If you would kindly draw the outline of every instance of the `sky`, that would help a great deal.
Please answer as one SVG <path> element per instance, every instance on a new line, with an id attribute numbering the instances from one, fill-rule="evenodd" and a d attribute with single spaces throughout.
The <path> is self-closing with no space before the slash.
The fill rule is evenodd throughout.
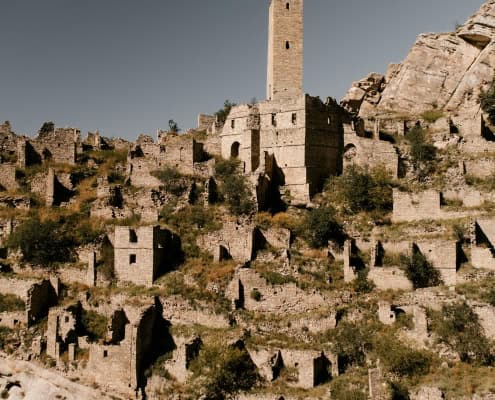
<path id="1" fill-rule="evenodd" d="M 196 127 L 197 113 L 212 113 L 219 109 L 226 99 L 239 103 L 265 99 L 268 15 L 269 0 L 1 0 L 0 5 L 0 47 L 2 54 L 0 65 L 0 121 L 9 119 L 16 133 L 34 135 L 44 121 L 53 121 L 60 127 L 70 126 L 80 128 L 84 137 L 87 131 L 99 130 L 103 136 L 134 139 L 141 133 L 155 135 L 157 129 L 167 129 L 169 119 L 174 119 L 182 130 Z M 479 8 L 483 0 L 305 0 L 304 73 L 304 92 L 323 98 L 330 96 L 340 100 L 353 82 L 372 72 L 385 73 L 389 63 L 403 61 L 419 33 L 453 31 L 456 23 L 462 23 Z"/>

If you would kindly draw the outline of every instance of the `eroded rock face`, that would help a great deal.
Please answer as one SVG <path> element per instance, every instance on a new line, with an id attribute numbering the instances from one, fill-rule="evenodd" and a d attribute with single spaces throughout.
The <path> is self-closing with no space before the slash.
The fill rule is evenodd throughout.
<path id="1" fill-rule="evenodd" d="M 343 104 L 350 104 L 354 107 L 359 106 L 359 116 L 366 118 L 377 115 L 396 114 L 420 115 L 421 113 L 435 109 L 443 109 L 451 113 L 461 112 L 472 117 L 479 112 L 478 97 L 480 90 L 493 80 L 495 64 L 495 0 L 489 0 L 483 4 L 479 11 L 455 32 L 435 34 L 423 34 L 419 36 L 405 60 L 400 64 L 392 64 L 386 74 L 382 91 L 375 91 L 379 95 L 369 99 L 354 85 L 343 100 Z"/>

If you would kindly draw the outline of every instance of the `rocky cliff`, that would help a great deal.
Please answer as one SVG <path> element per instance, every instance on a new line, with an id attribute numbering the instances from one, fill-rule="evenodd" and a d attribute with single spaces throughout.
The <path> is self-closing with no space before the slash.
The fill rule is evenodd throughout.
<path id="1" fill-rule="evenodd" d="M 382 83 L 371 93 L 356 89 L 362 85 L 357 81 L 343 100 L 343 104 L 364 118 L 380 115 L 399 114 L 419 115 L 424 112 L 434 109 L 442 109 L 452 114 L 461 113 L 466 117 L 472 117 L 480 112 L 478 97 L 480 90 L 492 81 L 495 64 L 495 1 L 491 0 L 483 4 L 479 11 L 455 32 L 434 34 L 430 33 L 419 36 L 405 60 L 400 64 L 391 64 Z M 375 75 L 372 81 L 376 81 Z"/>

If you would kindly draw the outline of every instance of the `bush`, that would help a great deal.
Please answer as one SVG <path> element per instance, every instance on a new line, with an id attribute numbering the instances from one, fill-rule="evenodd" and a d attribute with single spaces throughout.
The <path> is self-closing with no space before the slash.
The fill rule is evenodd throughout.
<path id="1" fill-rule="evenodd" d="M 344 240 L 345 236 L 343 229 L 336 219 L 334 208 L 323 206 L 319 208 L 311 210 L 306 217 L 301 228 L 303 235 L 312 248 L 318 248 L 327 246 L 329 240 L 334 240 L 340 243 Z"/>
<path id="2" fill-rule="evenodd" d="M 227 159 L 229 160 L 221 159 L 217 159 L 215 165 L 215 176 L 221 179 L 224 179 L 228 177 L 237 173 L 240 165 L 240 161 L 236 159 Z"/>
<path id="3" fill-rule="evenodd" d="M 461 303 L 447 304 L 442 307 L 440 318 L 434 318 L 433 330 L 438 336 L 441 342 L 448 346 L 459 355 L 461 361 L 471 363 L 482 365 L 489 365 L 493 360 L 493 356 L 490 349 L 490 343 L 485 335 L 478 316 L 466 302 Z"/>
<path id="4" fill-rule="evenodd" d="M 202 348 L 197 358 L 191 362 L 191 370 L 193 373 L 193 380 L 196 381 L 196 398 L 204 398 L 210 400 L 219 400 L 232 398 L 232 396 L 241 391 L 245 391 L 251 389 L 260 379 L 256 371 L 256 367 L 253 363 L 247 351 L 223 345 L 209 345 Z"/>
<path id="5" fill-rule="evenodd" d="M 57 263 L 70 262 L 74 260 L 75 256 L 74 251 L 76 246 L 87 244 L 95 240 L 101 233 L 99 229 L 95 229 L 87 218 L 79 213 L 75 213 L 67 216 L 60 216 L 55 220 L 51 220 L 41 221 L 38 215 L 34 215 L 29 219 L 20 224 L 9 236 L 6 243 L 7 247 L 12 248 L 18 248 L 22 251 L 23 260 L 29 262 L 43 266 L 49 266 Z"/>
<path id="6" fill-rule="evenodd" d="M 53 132 L 55 128 L 55 126 L 54 122 L 50 121 L 46 122 L 44 122 L 38 132 L 38 135 L 42 135 Z"/>
<path id="7" fill-rule="evenodd" d="M 229 100 L 225 100 L 223 107 L 213 114 L 216 116 L 219 122 L 225 122 L 232 108 L 233 107 L 237 105 Z"/>
<path id="8" fill-rule="evenodd" d="M 85 332 L 88 336 L 91 341 L 97 341 L 106 337 L 108 328 L 108 319 L 104 316 L 94 311 L 90 310 L 83 310 L 81 319 L 81 323 Z"/>
<path id="9" fill-rule="evenodd" d="M 431 355 L 424 351 L 412 349 L 402 344 L 392 335 L 384 335 L 379 337 L 374 344 L 374 347 L 378 357 L 388 371 L 398 377 L 411 377 L 415 376 L 426 375 L 429 371 L 432 360 Z"/>
<path id="10" fill-rule="evenodd" d="M 25 302 L 20 298 L 14 295 L 10 294 L 4 294 L 0 293 L 0 313 L 3 312 L 8 312 L 21 311 L 25 310 Z"/>
<path id="11" fill-rule="evenodd" d="M 393 205 L 393 197 L 391 177 L 387 170 L 383 168 L 374 168 L 370 174 L 363 168 L 355 165 L 351 165 L 345 169 L 344 173 L 339 177 L 331 178 L 326 188 L 331 200 L 337 204 L 343 203 L 347 211 L 351 213 L 356 213 L 362 211 L 374 211 L 387 212 L 391 210 Z"/>
<path id="12" fill-rule="evenodd" d="M 487 91 L 482 91 L 479 98 L 482 110 L 489 115 L 489 119 L 492 124 L 495 124 L 495 80 L 491 85 Z"/>
<path id="13" fill-rule="evenodd" d="M 404 269 L 409 280 L 412 282 L 415 289 L 441 285 L 440 273 L 437 269 L 433 268 L 424 255 L 417 251 L 414 251 L 411 257 L 401 255 L 401 264 Z"/>
<path id="14" fill-rule="evenodd" d="M 242 175 L 232 175 L 226 178 L 225 178 L 221 189 L 230 212 L 235 215 L 249 215 L 255 211 L 255 204 L 251 196 L 252 196 L 251 191 L 248 186 L 246 177 Z"/>
<path id="15" fill-rule="evenodd" d="M 365 269 L 366 270 L 361 270 L 359 271 L 356 279 L 354 280 L 353 285 L 354 291 L 357 293 L 361 293 L 363 294 L 372 292 L 375 287 L 376 287 L 374 283 L 367 278 L 367 277 L 369 270 Z"/>
<path id="16" fill-rule="evenodd" d="M 421 116 L 426 122 L 433 123 L 444 116 L 444 112 L 441 110 L 436 109 L 432 109 L 421 114 Z"/>
<path id="17" fill-rule="evenodd" d="M 367 351 L 371 348 L 372 340 L 371 342 L 372 333 L 368 326 L 361 323 L 358 324 L 346 322 L 341 322 L 336 329 L 328 332 L 327 335 L 333 344 L 333 352 L 338 355 L 340 360 L 341 360 L 343 369 L 349 365 L 362 366 L 365 364 Z"/>
<path id="18" fill-rule="evenodd" d="M 42 222 L 37 215 L 19 225 L 8 238 L 7 245 L 10 248 L 19 248 L 22 253 L 23 260 L 44 266 L 48 266 L 55 263 L 72 261 L 74 258 L 73 248 L 75 243 L 72 237 L 60 227 L 58 223 L 50 220 Z"/>
<path id="19" fill-rule="evenodd" d="M 262 295 L 259 291 L 258 289 L 253 289 L 250 294 L 251 299 L 252 299 L 258 302 L 261 301 L 262 297 Z"/>
<path id="20" fill-rule="evenodd" d="M 179 172 L 177 168 L 169 167 L 165 167 L 160 170 L 150 173 L 155 177 L 160 180 L 162 184 L 162 188 L 166 191 L 176 196 L 182 196 L 187 191 L 189 186 L 187 181 L 183 175 Z"/>
<path id="21" fill-rule="evenodd" d="M 416 126 L 407 133 L 406 138 L 410 143 L 411 147 L 411 159 L 414 169 L 419 173 L 421 177 L 428 174 L 431 169 L 431 165 L 427 165 L 436 159 L 436 148 L 432 145 L 426 142 L 426 135 L 424 130 L 420 127 Z"/>
<path id="22" fill-rule="evenodd" d="M 353 374 L 348 375 L 344 374 L 336 377 L 332 380 L 331 387 L 331 399 L 342 400 L 367 400 L 368 398 L 366 391 L 368 384 L 365 379 L 361 379 Z"/>

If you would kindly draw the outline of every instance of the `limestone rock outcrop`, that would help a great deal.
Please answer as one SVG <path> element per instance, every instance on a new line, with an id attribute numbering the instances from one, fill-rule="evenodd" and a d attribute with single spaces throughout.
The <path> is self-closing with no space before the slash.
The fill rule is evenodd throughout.
<path id="1" fill-rule="evenodd" d="M 434 34 L 430 33 L 419 36 L 405 60 L 400 64 L 392 64 L 386 74 L 383 90 L 378 101 L 376 95 L 368 102 L 364 95 L 359 111 L 361 117 L 366 118 L 377 115 L 398 114 L 408 114 L 417 115 L 435 109 L 442 109 L 451 113 L 462 112 L 473 116 L 480 112 L 478 97 L 480 90 L 492 81 L 495 67 L 495 0 L 489 0 L 483 4 L 479 11 L 455 32 Z M 354 84 L 343 100 L 343 105 L 356 98 L 358 88 Z"/>

